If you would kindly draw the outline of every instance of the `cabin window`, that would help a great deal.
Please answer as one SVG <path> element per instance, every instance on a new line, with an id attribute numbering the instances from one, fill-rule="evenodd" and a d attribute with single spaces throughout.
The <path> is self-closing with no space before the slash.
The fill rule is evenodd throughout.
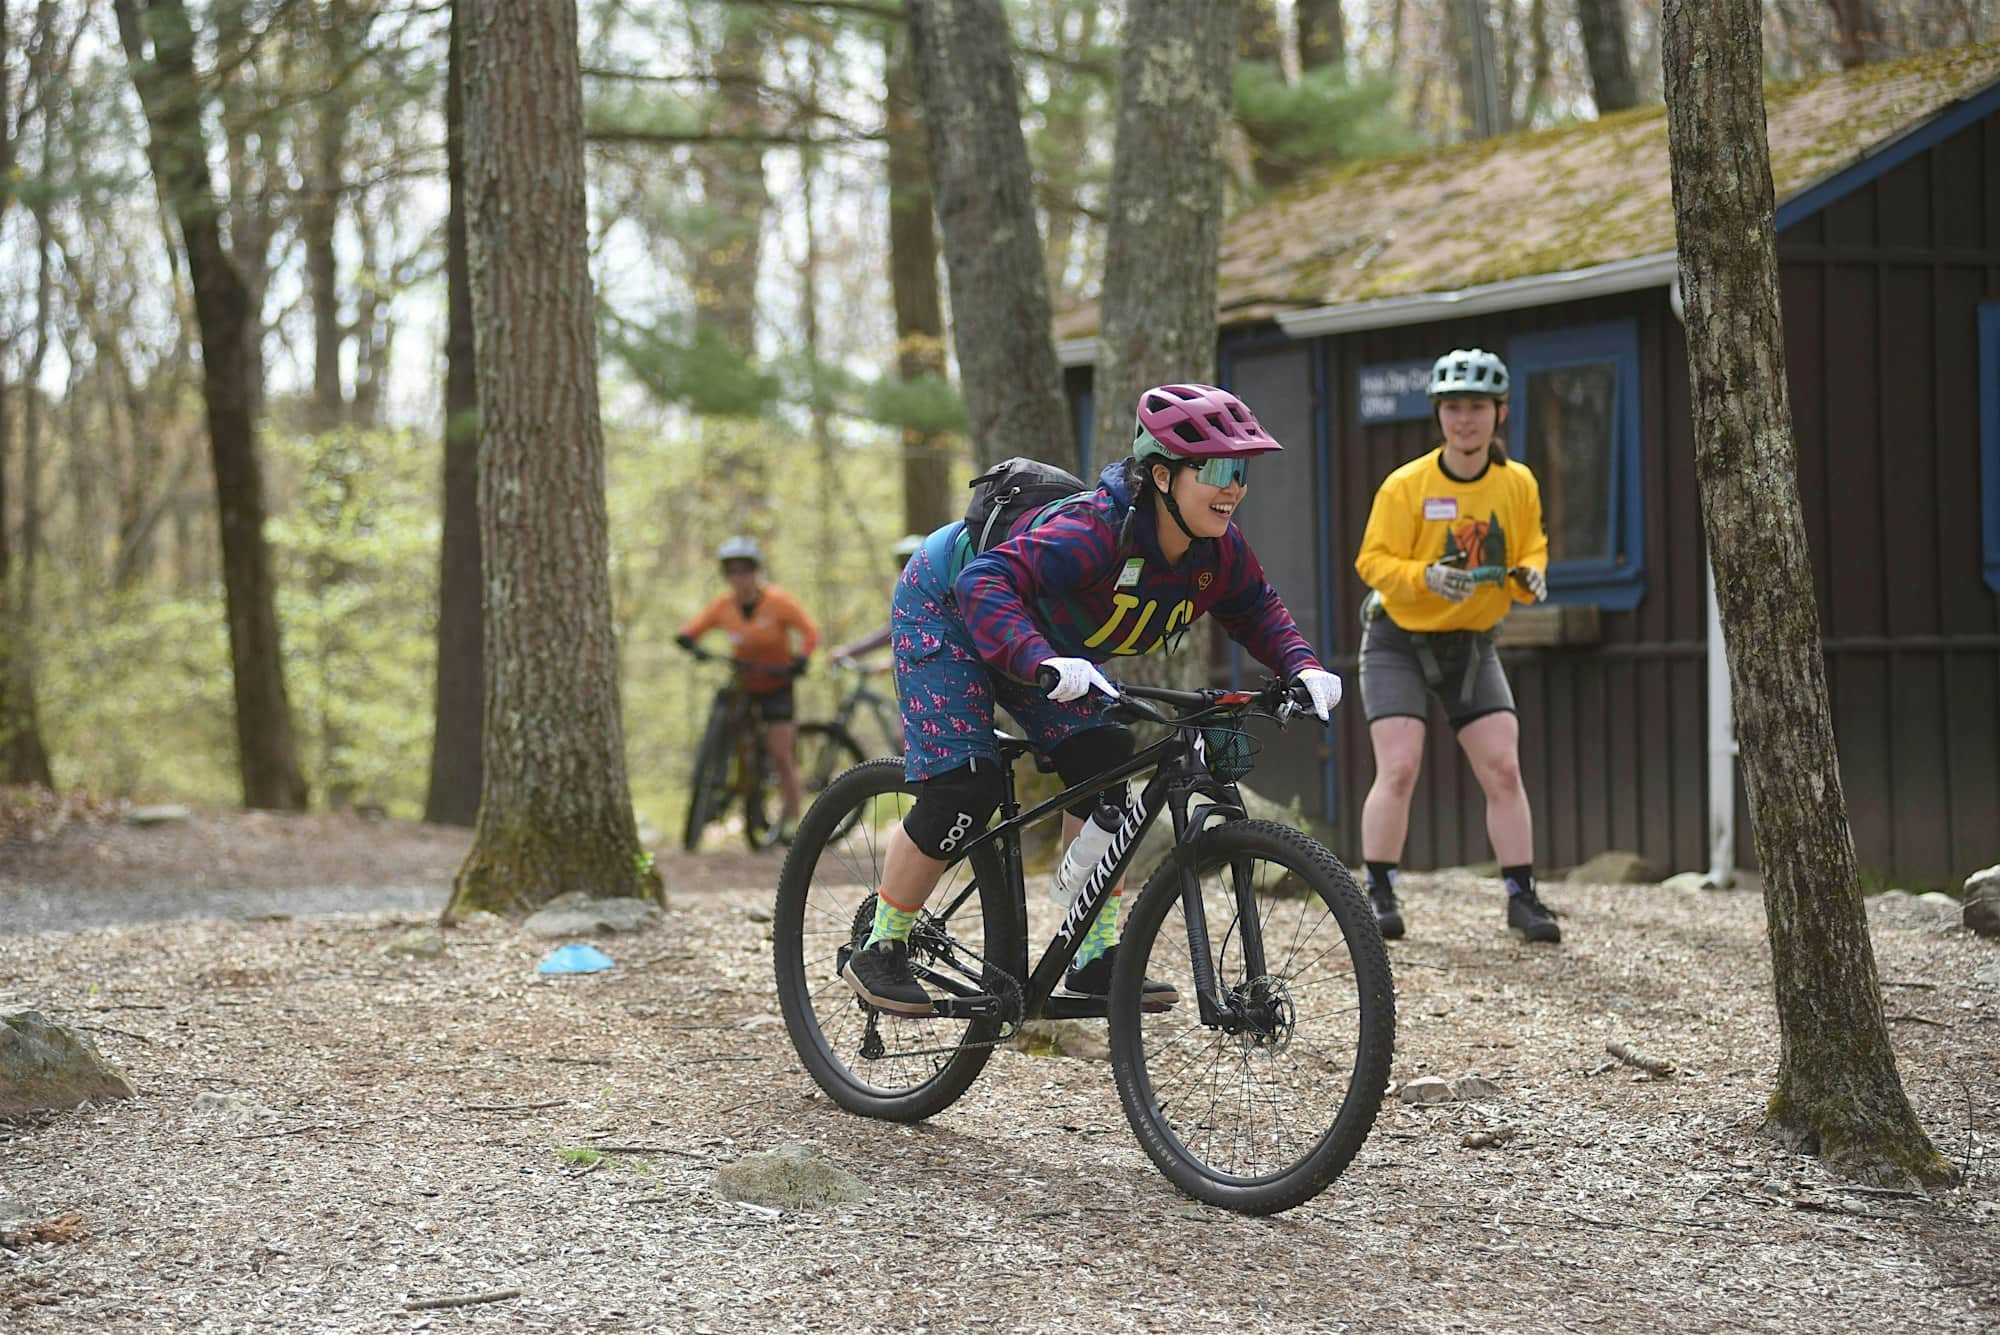
<path id="1" fill-rule="evenodd" d="M 1595 604 L 1620 611 L 1636 606 L 1644 592 L 1637 323 L 1618 321 L 1514 337 L 1505 350 L 1512 379 L 1508 428 L 1510 453 L 1535 471 L 1550 544 L 1549 584 L 1551 601 Z"/>

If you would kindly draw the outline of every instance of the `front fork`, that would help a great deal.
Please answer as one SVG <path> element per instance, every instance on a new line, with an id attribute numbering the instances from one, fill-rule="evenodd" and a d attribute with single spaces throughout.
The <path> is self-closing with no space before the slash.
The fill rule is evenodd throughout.
<path id="1" fill-rule="evenodd" d="M 1203 1026 L 1219 1027 L 1240 1008 L 1222 996 L 1216 973 L 1199 872 L 1192 856 L 1192 845 L 1198 841 L 1212 818 L 1241 819 L 1246 814 L 1234 784 L 1220 788 L 1217 795 L 1199 794 L 1210 799 L 1196 811 L 1190 812 L 1191 800 L 1198 793 L 1193 785 L 1175 785 L 1168 796 L 1180 858 L 1183 911 L 1187 930 L 1191 969 Z M 1251 859 L 1241 858 L 1231 861 L 1230 874 L 1235 916 L 1231 929 L 1240 941 L 1246 981 L 1263 977 L 1266 970 L 1265 950 L 1255 898 Z"/>

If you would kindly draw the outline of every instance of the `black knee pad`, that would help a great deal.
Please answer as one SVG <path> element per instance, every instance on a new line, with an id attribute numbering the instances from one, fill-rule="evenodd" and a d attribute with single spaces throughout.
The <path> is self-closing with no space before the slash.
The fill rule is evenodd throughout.
<path id="1" fill-rule="evenodd" d="M 1004 784 L 998 760 L 986 760 L 976 766 L 968 765 L 923 781 L 915 806 L 903 819 L 904 831 L 921 853 L 938 860 L 948 860 L 955 851 L 984 831 L 1004 795 Z"/>
<path id="2" fill-rule="evenodd" d="M 1135 754 L 1136 744 L 1131 730 L 1119 724 L 1088 729 L 1070 736 L 1049 750 L 1048 757 L 1066 787 L 1077 786 L 1129 760 Z M 1085 819 L 1100 805 L 1123 805 L 1127 789 L 1115 785 L 1095 798 L 1085 800 L 1066 809 L 1073 815 Z"/>

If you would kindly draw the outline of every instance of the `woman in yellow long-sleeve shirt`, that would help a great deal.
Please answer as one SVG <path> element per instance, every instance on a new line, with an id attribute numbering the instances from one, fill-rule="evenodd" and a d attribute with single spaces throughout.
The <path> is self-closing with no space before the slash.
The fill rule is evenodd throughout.
<path id="1" fill-rule="evenodd" d="M 1526 465 L 1510 460 L 1497 432 L 1506 419 L 1509 376 L 1501 358 L 1479 349 L 1448 352 L 1434 366 L 1428 389 L 1443 439 L 1437 448 L 1391 472 L 1375 496 L 1355 568 L 1371 589 L 1360 659 L 1361 688 L 1377 771 L 1363 809 L 1362 830 L 1370 893 L 1385 938 L 1399 938 L 1405 929 L 1394 881 L 1407 832 L 1410 800 L 1419 774 L 1431 695 L 1437 694 L 1486 797 L 1488 831 L 1507 892 L 1506 925 L 1528 942 L 1558 942 L 1561 929 L 1535 894 L 1532 817 L 1519 766 L 1518 722 L 1513 696 L 1489 635 L 1515 603 L 1544 599 L 1548 546 L 1536 480 Z"/>

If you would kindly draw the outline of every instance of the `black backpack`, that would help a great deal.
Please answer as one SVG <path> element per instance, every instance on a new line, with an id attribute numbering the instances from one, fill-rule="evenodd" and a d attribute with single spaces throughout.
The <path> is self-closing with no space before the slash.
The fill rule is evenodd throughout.
<path id="1" fill-rule="evenodd" d="M 1008 537 L 1013 524 L 1022 516 L 1059 501 L 1092 492 L 1081 479 L 1060 467 L 1030 458 L 1014 457 L 1004 460 L 968 484 L 973 493 L 964 516 L 965 536 L 972 554 L 981 554 Z"/>

